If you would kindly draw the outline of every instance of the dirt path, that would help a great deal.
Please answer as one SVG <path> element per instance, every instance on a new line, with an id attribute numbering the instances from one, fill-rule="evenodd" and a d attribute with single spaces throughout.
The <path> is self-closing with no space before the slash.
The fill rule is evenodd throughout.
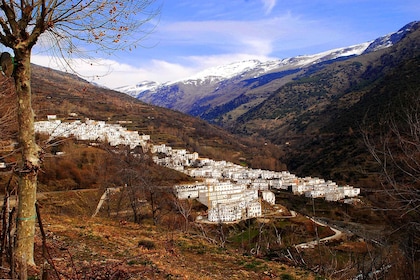
<path id="1" fill-rule="evenodd" d="M 326 227 L 329 227 L 335 234 L 318 240 L 316 239 L 312 241 L 299 244 L 298 244 L 294 246 L 299 249 L 314 248 L 318 243 L 325 243 L 334 240 L 340 239 L 343 235 L 343 233 L 339 230 L 329 226 L 326 224 L 325 224 L 313 219 L 314 218 L 306 217 L 309 219 L 315 223 L 315 224 Z"/>

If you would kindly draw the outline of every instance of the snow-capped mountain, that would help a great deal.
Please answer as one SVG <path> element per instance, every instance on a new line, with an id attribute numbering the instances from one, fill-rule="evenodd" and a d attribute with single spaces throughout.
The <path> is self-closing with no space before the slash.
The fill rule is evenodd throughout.
<path id="1" fill-rule="evenodd" d="M 390 47 L 401 40 L 406 34 L 412 30 L 414 26 L 419 22 L 417 20 L 406 25 L 402 28 L 396 32 L 391 33 L 387 35 L 380 37 L 373 41 L 365 51 L 364 53 L 367 53 Z"/>
<path id="2" fill-rule="evenodd" d="M 128 94 L 145 102 L 179 111 L 211 120 L 216 116 L 212 113 L 212 117 L 205 118 L 205 115 L 216 108 L 227 107 L 231 109 L 239 108 L 245 101 L 255 106 L 264 99 L 263 95 L 273 91 L 292 79 L 309 67 L 365 54 L 389 47 L 402 39 L 412 28 L 416 21 L 405 26 L 398 31 L 365 43 L 347 47 L 335 49 L 316 54 L 298 56 L 284 59 L 267 61 L 252 60 L 236 62 L 207 69 L 185 79 L 160 84 L 150 81 L 145 81 L 133 86 L 122 87 L 117 90 Z M 236 98 L 241 98 L 239 102 Z"/>
<path id="3" fill-rule="evenodd" d="M 327 60 L 334 59 L 345 56 L 358 55 L 364 52 L 370 44 L 370 42 L 359 45 L 331 50 L 313 55 L 305 55 L 279 60 L 268 61 L 262 62 L 258 60 L 252 60 L 236 62 L 226 65 L 209 68 L 199 73 L 184 80 L 178 81 L 176 82 L 185 82 L 193 83 L 196 81 L 202 81 L 219 82 L 223 80 L 231 79 L 238 76 L 259 76 L 272 71 L 281 69 L 285 70 L 298 68 L 307 66 Z"/>
<path id="4" fill-rule="evenodd" d="M 156 92 L 162 88 L 176 84 L 181 83 L 197 86 L 206 83 L 216 83 L 237 77 L 256 77 L 273 71 L 294 69 L 304 67 L 321 62 L 347 56 L 359 55 L 367 49 L 371 42 L 365 43 L 349 47 L 335 49 L 328 51 L 312 55 L 305 55 L 279 60 L 266 61 L 252 60 L 241 61 L 206 69 L 194 75 L 184 79 L 160 84 L 152 81 L 144 81 L 132 86 L 125 86 L 116 89 L 137 98 L 142 99 L 143 93 L 147 92 L 149 93 Z"/>
<path id="5" fill-rule="evenodd" d="M 126 86 L 118 88 L 117 90 L 125 93 L 134 97 L 137 97 L 140 92 L 151 91 L 156 90 L 159 88 L 160 84 L 156 82 L 152 81 L 144 81 L 142 82 L 137 84 L 133 86 Z"/>

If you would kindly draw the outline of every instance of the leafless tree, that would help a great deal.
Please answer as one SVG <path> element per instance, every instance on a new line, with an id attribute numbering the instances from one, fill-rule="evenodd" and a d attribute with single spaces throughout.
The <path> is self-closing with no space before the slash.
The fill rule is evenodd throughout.
<path id="1" fill-rule="evenodd" d="M 404 251 L 410 266 L 410 276 L 406 279 L 416 279 L 419 277 L 420 237 L 420 94 L 417 92 L 411 92 L 406 94 L 399 100 L 399 104 L 393 104 L 393 110 L 389 110 L 388 114 L 382 118 L 377 128 L 365 128 L 363 134 L 365 142 L 371 154 L 380 167 L 380 176 L 384 198 L 381 210 L 386 211 L 395 226 L 395 231 L 401 237 Z"/>
<path id="2" fill-rule="evenodd" d="M 134 222 L 139 223 L 140 221 L 140 208 L 142 204 L 142 199 L 144 196 L 143 190 L 145 182 L 139 171 L 134 167 L 126 166 L 123 171 L 121 175 L 125 183 L 124 189 L 126 190 L 131 208 L 132 209 Z"/>
<path id="3" fill-rule="evenodd" d="M 193 203 L 192 199 L 179 199 L 174 196 L 173 201 L 176 208 L 183 218 L 185 223 L 185 229 L 184 227 L 185 232 L 188 232 L 189 230 L 189 219 L 192 213 Z"/>
<path id="4" fill-rule="evenodd" d="M 18 188 L 19 200 L 17 215 L 17 222 L 16 263 L 24 269 L 28 265 L 35 265 L 33 249 L 36 217 L 35 208 L 37 180 L 37 176 L 40 166 L 40 149 L 35 140 L 34 123 L 34 114 L 32 109 L 31 86 L 31 67 L 30 63 L 32 49 L 41 39 L 50 43 L 49 47 L 56 47 L 55 50 L 64 57 L 71 55 L 78 54 L 77 47 L 89 51 L 112 51 L 129 47 L 136 43 L 131 39 L 141 40 L 148 30 L 147 25 L 156 14 L 156 9 L 152 9 L 154 0 L 128 1 L 107 0 L 103 1 L 88 0 L 84 1 L 42 0 L 30 1 L 2 0 L 0 7 L 0 43 L 13 51 L 14 61 L 14 67 L 13 74 L 17 97 L 17 115 L 19 130 L 18 141 L 22 157 L 17 173 L 20 180 Z M 126 36 L 134 32 L 135 36 Z"/>
<path id="5" fill-rule="evenodd" d="M 206 226 L 201 223 L 194 223 L 193 225 L 194 229 L 198 232 L 198 235 L 197 236 L 212 244 L 217 245 L 219 244 L 218 240 L 213 236 L 214 234 L 215 233 L 211 231 L 211 227 Z"/>
<path id="6" fill-rule="evenodd" d="M 172 205 L 167 201 L 170 201 L 172 195 L 167 186 L 145 185 L 144 192 L 145 196 L 149 203 L 153 221 L 154 225 L 157 225 L 164 216 L 170 214 L 172 211 Z"/>

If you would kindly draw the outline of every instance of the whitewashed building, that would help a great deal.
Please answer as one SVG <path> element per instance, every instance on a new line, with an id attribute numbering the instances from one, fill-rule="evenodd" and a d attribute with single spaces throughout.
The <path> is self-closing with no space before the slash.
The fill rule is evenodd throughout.
<path id="1" fill-rule="evenodd" d="M 178 199 L 197 199 L 199 196 L 199 191 L 201 190 L 205 190 L 206 188 L 207 187 L 203 184 L 189 184 L 185 185 L 178 185 L 174 186 L 174 192 Z"/>
<path id="2" fill-rule="evenodd" d="M 261 190 L 262 198 L 262 199 L 273 205 L 275 204 L 275 196 L 273 192 L 267 190 L 263 190 L 262 192 Z"/>

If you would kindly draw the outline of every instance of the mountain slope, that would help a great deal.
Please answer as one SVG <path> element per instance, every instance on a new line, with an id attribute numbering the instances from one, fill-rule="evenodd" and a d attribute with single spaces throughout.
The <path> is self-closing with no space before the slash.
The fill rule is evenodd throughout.
<path id="1" fill-rule="evenodd" d="M 216 126 L 210 125 L 204 121 L 178 112 L 146 104 L 134 98 L 116 91 L 102 88 L 89 83 L 73 75 L 38 66 L 33 65 L 33 79 L 32 84 L 34 109 L 37 119 L 45 119 L 47 114 L 54 114 L 63 119 L 87 118 L 112 122 L 127 121 L 124 125 L 129 129 L 150 135 L 155 143 L 164 143 L 176 148 L 185 148 L 191 151 L 196 151 L 202 156 L 213 158 L 217 160 L 226 160 L 259 168 L 278 170 L 286 168 L 278 160 L 278 149 L 266 147 L 263 142 L 241 137 L 237 137 Z"/>
<path id="2" fill-rule="evenodd" d="M 290 80 L 290 76 L 296 73 L 301 69 L 310 65 L 337 58 L 360 54 L 368 48 L 369 43 L 365 43 L 357 46 L 333 50 L 314 55 L 302 56 L 273 61 L 261 62 L 257 60 L 243 61 L 213 68 L 207 69 L 200 73 L 185 80 L 158 85 L 152 82 L 141 83 L 134 87 L 128 87 L 120 88 L 117 90 L 125 92 L 147 103 L 176 110 L 196 116 L 202 117 L 208 110 L 227 103 L 244 93 L 248 93 L 258 88 L 264 87 L 264 91 L 272 90 Z M 275 84 L 267 88 L 267 84 L 273 80 L 277 80 Z"/>
<path id="3" fill-rule="evenodd" d="M 369 167 L 368 160 L 369 156 L 360 133 L 365 123 L 374 123 L 391 108 L 391 104 L 406 94 L 416 94 L 420 91 L 417 79 L 420 75 L 419 63 L 420 51 L 420 23 L 411 26 L 413 30 L 392 47 L 385 48 L 343 61 L 334 63 L 320 69 L 315 65 L 309 68 L 293 81 L 280 88 L 262 103 L 241 116 L 231 129 L 237 133 L 257 135 L 265 137 L 284 149 L 284 158 L 290 170 L 299 174 L 311 174 L 333 179 L 354 182 L 366 176 L 363 172 Z"/>
<path id="4" fill-rule="evenodd" d="M 315 71 L 338 60 L 345 60 L 351 57 L 372 52 L 389 47 L 403 38 L 412 28 L 415 23 L 410 23 L 394 33 L 379 38 L 373 41 L 353 46 L 332 50 L 317 54 L 301 56 L 280 60 L 262 62 L 255 60 L 240 62 L 208 69 L 184 80 L 166 83 L 161 85 L 151 82 L 145 82 L 137 85 L 120 88 L 118 90 L 129 94 L 147 103 L 180 111 L 203 119 L 222 126 L 234 125 L 236 119 L 265 100 L 269 94 L 301 74 L 309 68 Z"/>

